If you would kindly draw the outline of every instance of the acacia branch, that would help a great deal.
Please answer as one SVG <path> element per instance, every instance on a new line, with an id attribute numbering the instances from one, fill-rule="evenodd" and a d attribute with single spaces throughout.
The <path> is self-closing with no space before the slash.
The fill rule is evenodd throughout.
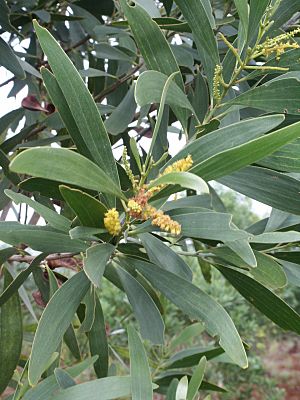
<path id="1" fill-rule="evenodd" d="M 15 80 L 15 77 L 12 77 L 7 80 L 1 83 L 0 82 L 0 87 L 2 87 L 6 85 Z"/>
<path id="2" fill-rule="evenodd" d="M 89 34 L 87 35 L 83 38 L 74 44 L 64 50 L 67 53 L 78 47 L 79 47 L 87 42 L 91 37 Z"/>
<path id="3" fill-rule="evenodd" d="M 107 95 L 113 92 L 120 86 L 132 77 L 143 65 L 143 63 L 141 63 L 134 68 L 134 69 L 124 76 L 123 77 L 119 77 L 117 81 L 113 84 L 105 89 L 96 96 L 94 98 L 95 102 L 97 100 L 101 102 Z"/>
<path id="4" fill-rule="evenodd" d="M 74 256 L 80 254 L 78 253 L 53 253 L 55 254 L 48 255 L 45 259 L 45 261 L 50 261 L 68 258 L 73 258 Z M 24 262 L 29 263 L 33 261 L 36 257 L 37 256 L 23 255 L 14 255 L 7 259 L 8 262 Z"/>

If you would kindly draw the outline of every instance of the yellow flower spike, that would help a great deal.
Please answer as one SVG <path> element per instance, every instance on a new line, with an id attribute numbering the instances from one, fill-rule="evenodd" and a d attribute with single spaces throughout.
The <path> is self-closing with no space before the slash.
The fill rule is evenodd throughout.
<path id="1" fill-rule="evenodd" d="M 188 170 L 192 167 L 193 163 L 193 161 L 191 155 L 188 155 L 186 158 L 176 161 L 165 169 L 163 172 L 163 175 L 173 172 L 184 172 Z"/>
<path id="2" fill-rule="evenodd" d="M 157 212 L 157 216 L 152 221 L 152 225 L 157 226 L 162 230 L 168 232 L 169 232 L 174 235 L 179 235 L 181 232 L 181 225 L 177 222 L 171 219 L 171 217 L 167 215 L 163 214 L 163 212 Z"/>
<path id="3" fill-rule="evenodd" d="M 110 209 L 105 213 L 104 221 L 104 225 L 107 230 L 111 235 L 116 236 L 121 232 L 121 224 L 119 218 L 119 212 L 114 208 Z"/>

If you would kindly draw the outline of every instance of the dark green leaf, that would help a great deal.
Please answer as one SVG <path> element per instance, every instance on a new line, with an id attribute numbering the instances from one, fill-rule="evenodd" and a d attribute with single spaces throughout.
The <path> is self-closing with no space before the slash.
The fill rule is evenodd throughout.
<path id="1" fill-rule="evenodd" d="M 105 122 L 105 126 L 108 132 L 113 135 L 117 135 L 125 131 L 128 126 L 133 120 L 136 108 L 136 103 L 134 97 L 134 86 L 132 86 L 127 93 L 120 103 L 113 111 L 109 117 Z"/>
<path id="2" fill-rule="evenodd" d="M 195 400 L 197 395 L 203 379 L 206 366 L 206 358 L 202 357 L 198 365 L 193 373 L 193 374 L 188 386 L 187 400 Z"/>
<path id="3" fill-rule="evenodd" d="M 0 394 L 5 390 L 11 379 L 20 357 L 22 345 L 23 332 L 22 323 L 22 317 L 21 306 L 18 292 L 16 290 L 8 301 L 1 307 L 0 328 L 0 357 L 2 366 L 0 369 Z M 6 290 L 11 284 L 13 280 L 8 270 L 4 269 L 4 290 Z"/>
<path id="4" fill-rule="evenodd" d="M 22 118 L 24 114 L 24 110 L 22 108 L 11 111 L 0 118 L 0 136 L 4 135 L 3 136 L 2 139 L 4 139 L 8 128 L 17 120 L 17 121 L 21 119 Z M 2 146 L 2 142 L 1 145 L 2 150 L 3 150 Z"/>
<path id="5" fill-rule="evenodd" d="M 221 347 L 207 346 L 209 347 L 196 347 L 190 348 L 180 351 L 172 356 L 167 362 L 168 369 L 177 368 L 185 368 L 192 367 L 198 364 L 201 359 L 205 356 L 209 360 L 214 358 L 225 352 Z"/>
<path id="6" fill-rule="evenodd" d="M 228 176 L 218 179 L 218 181 L 236 191 L 256 200 L 275 208 L 290 213 L 300 215 L 300 199 L 299 195 L 300 189 L 300 182 L 292 177 L 267 169 L 253 166 L 251 167 L 247 167 Z"/>
<path id="7" fill-rule="evenodd" d="M 65 343 L 71 352 L 74 357 L 78 360 L 82 359 L 81 358 L 80 350 L 79 347 L 75 332 L 72 324 L 70 324 L 69 328 L 68 328 L 63 337 Z"/>
<path id="8" fill-rule="evenodd" d="M 71 112 L 69 106 L 61 89 L 58 84 L 56 79 L 52 73 L 47 69 L 42 69 L 41 71 L 43 79 L 49 95 L 58 112 L 79 152 L 85 156 L 91 159 L 95 160 L 92 155 L 85 140 L 81 135 L 81 133 Z"/>
<path id="9" fill-rule="evenodd" d="M 48 179 L 74 185 L 85 188 L 115 195 L 119 197 L 124 197 L 122 193 L 106 173 L 95 164 L 88 159 L 70 150 L 62 148 L 34 148 L 24 151 L 14 158 L 10 165 L 11 170 L 16 172 L 23 173 L 37 177 Z"/>
<path id="10" fill-rule="evenodd" d="M 101 393 L 101 400 L 110 400 L 128 396 L 131 394 L 131 381 L 130 377 L 123 376 L 121 377 L 111 377 L 99 379 L 80 384 L 63 390 L 59 393 L 53 396 L 50 400 L 99 400 L 99 393 Z"/>
<path id="11" fill-rule="evenodd" d="M 284 330 L 292 331 L 299 334 L 300 332 L 300 315 L 295 312 L 291 307 L 280 298 L 265 287 L 253 279 L 239 271 L 227 267 L 219 266 L 217 267 L 224 276 L 239 292 L 247 300 L 256 308 Z"/>
<path id="12" fill-rule="evenodd" d="M 43 261 L 47 255 L 48 254 L 41 254 L 38 256 L 32 261 L 27 269 L 20 272 L 14 280 L 7 286 L 3 292 L 0 297 L 0 306 L 1 306 L 9 300 L 18 290 L 22 285 L 31 273 L 33 271 L 40 265 L 41 261 Z"/>
<path id="13" fill-rule="evenodd" d="M 108 366 L 109 358 L 108 349 L 108 345 L 106 333 L 106 328 L 102 309 L 101 304 L 97 296 L 96 297 L 95 318 L 91 329 L 88 333 L 88 337 L 91 355 L 99 355 L 98 359 L 94 362 L 94 369 L 96 374 L 98 378 L 102 378 L 107 376 L 108 372 Z"/>
<path id="14" fill-rule="evenodd" d="M 117 272 L 134 312 L 135 316 L 139 323 L 142 337 L 149 340 L 155 344 L 162 344 L 164 340 L 164 323 L 158 308 L 149 294 L 145 289 L 132 275 L 122 268 L 117 268 Z M 119 260 L 121 266 L 123 259 Z M 128 259 L 130 266 L 132 261 Z"/>
<path id="15" fill-rule="evenodd" d="M 192 280 L 192 273 L 190 269 L 180 256 L 166 245 L 160 240 L 151 234 L 147 233 L 139 235 L 139 236 L 148 254 L 150 261 L 175 274 L 181 277 L 190 281 Z"/>
<path id="16" fill-rule="evenodd" d="M 24 203 L 28 205 L 32 208 L 39 214 L 48 222 L 50 226 L 64 232 L 68 232 L 70 228 L 71 224 L 70 220 L 47 207 L 31 199 L 30 198 L 19 193 L 14 192 L 11 190 L 5 190 L 5 194 L 13 200 L 17 204 Z"/>
<path id="17" fill-rule="evenodd" d="M 18 59 L 9 45 L 0 37 L 0 65 L 4 67 L 14 74 L 18 79 L 25 79 L 26 75 Z"/>
<path id="18" fill-rule="evenodd" d="M 258 30 L 260 25 L 261 20 L 270 2 L 270 0 L 251 0 L 250 7 L 249 21 L 248 32 L 248 36 L 247 40 L 250 45 L 252 46 L 255 42 L 258 34 Z"/>
<path id="19" fill-rule="evenodd" d="M 71 239 L 68 235 L 55 231 L 48 227 L 29 225 L 22 225 L 17 222 L 8 222 L 0 222 L 0 240 L 12 245 L 17 246 L 24 243 L 35 250 L 51 253 L 62 252 L 78 252 L 85 251 L 88 247 L 83 241 Z"/>
<path id="20" fill-rule="evenodd" d="M 129 24 L 142 56 L 148 68 L 160 72 L 168 77 L 175 72 L 180 72 L 176 59 L 171 50 L 170 46 L 163 33 L 158 26 L 144 9 L 135 3 L 133 5 L 129 5 L 126 0 L 121 0 L 121 5 Z M 184 124 L 186 120 L 186 115 L 185 110 L 182 110 L 175 107 L 174 110 L 178 117 Z M 180 88 L 180 89 L 184 90 L 184 85 L 181 73 L 175 76 L 175 81 Z"/>
<path id="21" fill-rule="evenodd" d="M 182 13 L 192 30 L 199 55 L 203 65 L 205 72 L 208 77 L 209 86 L 212 90 L 214 72 L 216 65 L 220 63 L 217 43 L 211 24 L 213 20 L 210 4 L 204 0 L 190 0 L 187 2 L 184 0 L 177 0 L 175 1 Z"/>
<path id="22" fill-rule="evenodd" d="M 86 253 L 86 257 L 84 259 L 84 270 L 87 276 L 90 280 L 95 286 L 100 287 L 101 281 L 106 265 L 115 249 L 115 247 L 108 243 L 101 243 L 103 244 L 98 244 L 87 249 Z"/>
<path id="23" fill-rule="evenodd" d="M 92 155 L 95 162 L 106 172 L 110 174 L 112 180 L 116 186 L 120 186 L 115 161 L 113 156 L 109 139 L 97 107 L 93 99 L 73 64 L 58 43 L 48 31 L 34 22 L 34 26 L 39 40 L 58 83 L 64 95 L 76 124 L 85 143 Z"/>
<path id="24" fill-rule="evenodd" d="M 78 217 L 82 225 L 89 227 L 93 227 L 98 228 L 104 227 L 104 215 L 107 211 L 107 209 L 100 201 L 88 194 L 82 191 L 62 185 L 60 185 L 59 189 L 63 197 Z"/>
<path id="25" fill-rule="evenodd" d="M 36 385 L 45 368 L 48 361 L 62 339 L 64 334 L 68 328 L 77 309 L 82 299 L 86 293 L 90 285 L 89 281 L 86 277 L 83 271 L 81 271 L 68 280 L 54 295 L 50 300 L 41 318 L 35 335 L 30 358 L 28 373 L 28 377 L 31 384 Z"/>
<path id="26" fill-rule="evenodd" d="M 128 340 L 130 360 L 130 370 L 132 393 L 132 400 L 152 400 L 153 396 L 152 381 L 146 353 L 142 342 L 138 334 L 133 327 L 129 326 L 128 329 Z"/>
<path id="27" fill-rule="evenodd" d="M 220 345 L 232 360 L 243 368 L 247 367 L 247 358 L 241 340 L 231 319 L 222 306 L 201 290 L 194 285 L 178 276 L 167 271 L 153 264 L 138 260 L 130 259 L 130 263 L 149 280 L 151 284 L 163 293 L 167 298 L 181 309 L 181 310 L 192 318 L 201 319 L 206 325 L 206 330 L 213 336 L 218 335 L 220 339 Z"/>

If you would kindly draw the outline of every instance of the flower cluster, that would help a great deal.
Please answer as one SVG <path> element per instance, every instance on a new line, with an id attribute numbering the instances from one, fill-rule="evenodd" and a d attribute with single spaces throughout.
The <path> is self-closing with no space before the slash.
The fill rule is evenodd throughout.
<path id="1" fill-rule="evenodd" d="M 152 219 L 152 225 L 158 227 L 165 232 L 169 232 L 174 235 L 179 235 L 181 232 L 181 225 L 177 222 L 171 219 L 170 215 L 165 215 L 162 210 L 158 210 L 154 207 L 145 202 L 143 208 L 139 202 L 138 202 L 141 198 L 145 198 L 145 192 L 141 191 L 143 192 L 139 196 L 139 193 L 135 198 L 135 200 L 131 199 L 128 203 L 129 213 L 132 217 L 137 218 L 143 220 L 147 220 Z"/>
<path id="2" fill-rule="evenodd" d="M 268 38 L 265 42 L 260 45 L 256 47 L 255 58 L 259 55 L 263 55 L 267 57 L 276 52 L 276 58 L 279 59 L 280 57 L 286 50 L 291 49 L 299 48 L 300 47 L 298 43 L 291 40 L 296 34 L 300 32 L 300 27 L 294 30 L 277 36 L 273 38 Z"/>
<path id="3" fill-rule="evenodd" d="M 220 101 L 221 99 L 221 92 L 220 88 L 222 80 L 222 66 L 218 64 L 217 64 L 214 71 L 213 84 L 213 96 L 216 101 Z"/>
<path id="4" fill-rule="evenodd" d="M 123 153 L 122 155 L 122 159 L 125 170 L 126 173 L 129 178 L 134 189 L 138 188 L 137 187 L 137 183 L 134 176 L 132 171 L 130 167 L 130 165 L 127 159 L 127 149 L 125 145 L 124 147 Z"/>
<path id="5" fill-rule="evenodd" d="M 129 214 L 132 217 L 137 219 L 146 220 L 152 219 L 152 225 L 159 227 L 162 230 L 168 232 L 175 235 L 179 235 L 181 231 L 181 227 L 179 223 L 173 220 L 172 220 L 170 216 L 164 214 L 163 210 L 158 210 L 154 207 L 148 204 L 149 199 L 157 192 L 165 187 L 165 185 L 159 185 L 148 189 L 146 184 L 143 188 L 141 188 L 135 196 L 129 200 L 127 205 Z M 160 176 L 165 175 L 169 173 L 176 172 L 182 172 L 186 171 L 192 167 L 193 163 L 191 155 L 188 155 L 187 157 L 174 162 L 174 163 L 165 168 L 165 169 Z"/>
<path id="6" fill-rule="evenodd" d="M 170 215 L 166 215 L 160 210 L 155 212 L 154 213 L 154 217 L 152 220 L 152 225 L 157 226 L 162 230 L 168 232 L 169 232 L 174 235 L 179 235 L 181 232 L 181 225 L 177 222 L 171 219 Z"/>
<path id="7" fill-rule="evenodd" d="M 160 176 L 161 176 L 174 172 L 184 172 L 188 170 L 192 167 L 193 163 L 193 161 L 191 155 L 188 155 L 187 157 L 174 162 L 174 163 L 165 168 L 165 169 Z M 163 189 L 166 185 L 159 185 L 153 187 L 148 190 L 152 195 Z"/>
<path id="8" fill-rule="evenodd" d="M 162 174 L 163 175 L 173 172 L 184 172 L 188 170 L 192 167 L 193 163 L 193 161 L 191 155 L 186 156 L 188 157 L 176 161 L 165 169 Z"/>
<path id="9" fill-rule="evenodd" d="M 119 212 L 114 208 L 110 209 L 105 213 L 104 221 L 104 225 L 107 230 L 111 235 L 116 236 L 121 232 L 121 224 L 119 218 Z"/>

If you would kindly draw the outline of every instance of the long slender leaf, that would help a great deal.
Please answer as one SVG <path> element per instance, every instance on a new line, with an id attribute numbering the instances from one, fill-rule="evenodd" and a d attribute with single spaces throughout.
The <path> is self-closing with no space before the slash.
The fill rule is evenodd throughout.
<path id="1" fill-rule="evenodd" d="M 79 152 L 83 155 L 90 159 L 93 159 L 92 155 L 78 128 L 75 120 L 70 110 L 69 106 L 61 89 L 55 77 L 48 69 L 42 68 L 41 71 L 42 77 L 48 93 L 53 103 L 58 111 L 60 116 L 64 123 L 69 133 Z"/>
<path id="2" fill-rule="evenodd" d="M 38 326 L 33 343 L 30 359 L 28 373 L 29 380 L 32 385 L 36 385 L 46 366 L 46 364 L 62 339 L 81 301 L 88 289 L 90 284 L 83 271 L 81 271 L 68 280 L 54 295 L 49 302 L 43 313 Z"/>
<path id="3" fill-rule="evenodd" d="M 164 323 L 160 313 L 156 305 L 151 297 L 144 287 L 129 273 L 124 268 L 117 268 L 117 272 L 119 277 L 128 297 L 128 299 L 133 309 L 135 316 L 139 323 L 142 337 L 149 340 L 155 344 L 162 344 L 164 339 Z M 124 262 L 126 264 L 126 260 L 120 259 L 119 262 L 121 266 Z M 130 261 L 129 265 L 131 265 L 131 259 Z"/>
<path id="4" fill-rule="evenodd" d="M 31 273 L 34 270 L 39 266 L 41 262 L 47 255 L 48 254 L 43 253 L 36 257 L 35 257 L 33 261 L 32 261 L 27 269 L 19 273 L 15 279 L 8 285 L 2 293 L 0 297 L 0 307 L 10 299 L 17 291 L 22 285 Z"/>
<path id="5" fill-rule="evenodd" d="M 180 159 L 184 158 L 190 154 L 195 166 L 218 154 L 244 144 L 259 137 L 273 129 L 285 120 L 283 115 L 271 116 L 267 116 L 255 118 L 239 122 L 223 128 L 215 130 L 195 140 L 188 144 L 165 164 L 167 166 Z"/>
<path id="6" fill-rule="evenodd" d="M 8 385 L 20 358 L 23 334 L 21 305 L 18 292 L 16 291 L 8 301 L 1 307 L 0 328 L 0 357 L 2 366 L 0 369 L 0 393 L 2 393 Z M 4 269 L 4 291 L 12 283 L 13 279 L 7 269 Z"/>
<path id="7" fill-rule="evenodd" d="M 101 279 L 103 275 L 106 265 L 115 249 L 115 247 L 108 243 L 103 243 L 91 247 L 87 249 L 86 256 L 84 259 L 84 270 L 87 276 L 90 280 L 95 286 L 100 287 Z"/>
<path id="8" fill-rule="evenodd" d="M 62 148 L 52 148 L 35 148 L 24 151 L 14 158 L 10 165 L 11 170 L 16 172 L 23 173 L 37 177 L 49 179 L 74 185 L 85 188 L 115 195 L 122 198 L 124 196 L 121 191 L 104 171 L 95 164 L 86 158 L 70 150 Z"/>
<path id="9" fill-rule="evenodd" d="M 247 367 L 247 358 L 241 340 L 235 327 L 231 319 L 222 306 L 201 290 L 189 282 L 153 264 L 138 260 L 130 259 L 130 263 L 139 271 L 159 290 L 185 313 L 192 318 L 196 318 L 202 320 L 206 325 L 206 330 L 213 336 L 218 335 L 220 339 L 220 345 L 232 360 L 243 368 Z"/>
<path id="10" fill-rule="evenodd" d="M 102 378 L 107 376 L 108 372 L 108 366 L 109 358 L 108 349 L 108 345 L 106 333 L 106 328 L 101 303 L 96 295 L 95 318 L 92 327 L 88 333 L 88 337 L 90 349 L 92 355 L 99 355 L 98 359 L 94 362 L 94 369 L 96 374 L 98 378 Z"/>
<path id="11" fill-rule="evenodd" d="M 280 298 L 264 286 L 248 276 L 236 270 L 227 267 L 219 266 L 217 267 L 224 276 L 239 292 L 247 300 L 255 307 L 275 323 L 283 329 L 291 331 L 300 334 L 300 315 Z"/>
<path id="12" fill-rule="evenodd" d="M 70 228 L 71 224 L 70 220 L 47 207 L 35 201 L 24 195 L 11 191 L 13 190 L 5 190 L 5 194 L 13 200 L 16 204 L 23 203 L 27 204 L 43 217 L 52 227 L 64 232 L 68 232 Z"/>
<path id="13" fill-rule="evenodd" d="M 88 246 L 84 241 L 72 239 L 67 235 L 60 232 L 55 231 L 50 227 L 27 225 L 23 225 L 16 222 L 2 221 L 4 222 L 0 222 L 0 240 L 18 247 L 22 243 L 23 243 L 35 250 L 48 253 L 65 252 L 78 252 L 85 251 Z"/>
<path id="14" fill-rule="evenodd" d="M 193 374 L 188 386 L 187 399 L 188 400 L 195 400 L 202 382 L 204 375 L 206 364 L 206 358 L 202 357 L 200 361 Z"/>
<path id="15" fill-rule="evenodd" d="M 148 68 L 162 73 L 168 76 L 175 72 L 180 72 L 175 78 L 175 81 L 182 90 L 184 90 L 184 85 L 178 64 L 169 44 L 156 22 L 154 22 L 146 11 L 136 3 L 133 5 L 129 5 L 126 0 L 121 0 L 121 5 L 143 58 Z M 174 112 L 185 126 L 186 116 L 186 112 L 174 106 Z"/>
<path id="16" fill-rule="evenodd" d="M 300 182 L 292 177 L 283 174 L 269 169 L 250 166 L 252 167 L 247 167 L 228 176 L 219 178 L 218 181 L 236 191 L 256 200 L 280 210 L 294 214 L 299 215 L 300 211 L 300 200 L 299 196 L 300 188 Z"/>
<path id="17" fill-rule="evenodd" d="M 151 234 L 146 233 L 139 236 L 148 254 L 150 261 L 175 274 L 181 277 L 190 281 L 192 280 L 192 273 L 190 269 L 183 259 L 161 241 Z"/>
<path id="18" fill-rule="evenodd" d="M 124 376 L 120 377 L 111 377 L 99 379 L 80 384 L 63 390 L 59 393 L 55 395 L 50 399 L 54 400 L 99 400 L 99 393 L 101 393 L 101 400 L 110 400 L 128 396 L 131 394 L 131 381 L 130 377 Z"/>
<path id="19" fill-rule="evenodd" d="M 259 160 L 270 154 L 285 144 L 295 139 L 300 135 L 299 131 L 300 123 L 296 123 L 288 126 L 264 136 L 253 140 L 229 150 L 224 151 L 210 158 L 199 164 L 192 167 L 191 172 L 199 175 L 206 180 L 211 180 L 220 178 Z"/>
<path id="20" fill-rule="evenodd" d="M 211 26 L 211 22 L 213 18 L 211 14 L 212 11 L 208 9 L 206 0 L 190 0 L 187 2 L 184 0 L 175 0 L 175 1 L 182 13 L 192 30 L 197 47 L 198 52 L 204 67 L 205 72 L 208 77 L 209 86 L 212 90 L 214 72 L 216 65 L 220 63 L 216 39 Z"/>
<path id="21" fill-rule="evenodd" d="M 34 27 L 41 45 L 46 55 L 49 63 L 60 87 L 64 95 L 76 124 L 85 143 L 93 157 L 93 160 L 100 166 L 102 170 L 108 173 L 116 186 L 119 186 L 119 180 L 115 161 L 113 156 L 109 139 L 97 107 L 92 97 L 75 67 L 58 43 L 48 31 L 40 26 L 35 20 Z"/>
<path id="22" fill-rule="evenodd" d="M 146 352 L 142 342 L 138 334 L 133 327 L 129 326 L 128 329 L 128 340 L 130 360 L 130 371 L 132 391 L 132 400 L 152 400 L 153 394 L 152 384 L 150 370 L 148 363 Z"/>

